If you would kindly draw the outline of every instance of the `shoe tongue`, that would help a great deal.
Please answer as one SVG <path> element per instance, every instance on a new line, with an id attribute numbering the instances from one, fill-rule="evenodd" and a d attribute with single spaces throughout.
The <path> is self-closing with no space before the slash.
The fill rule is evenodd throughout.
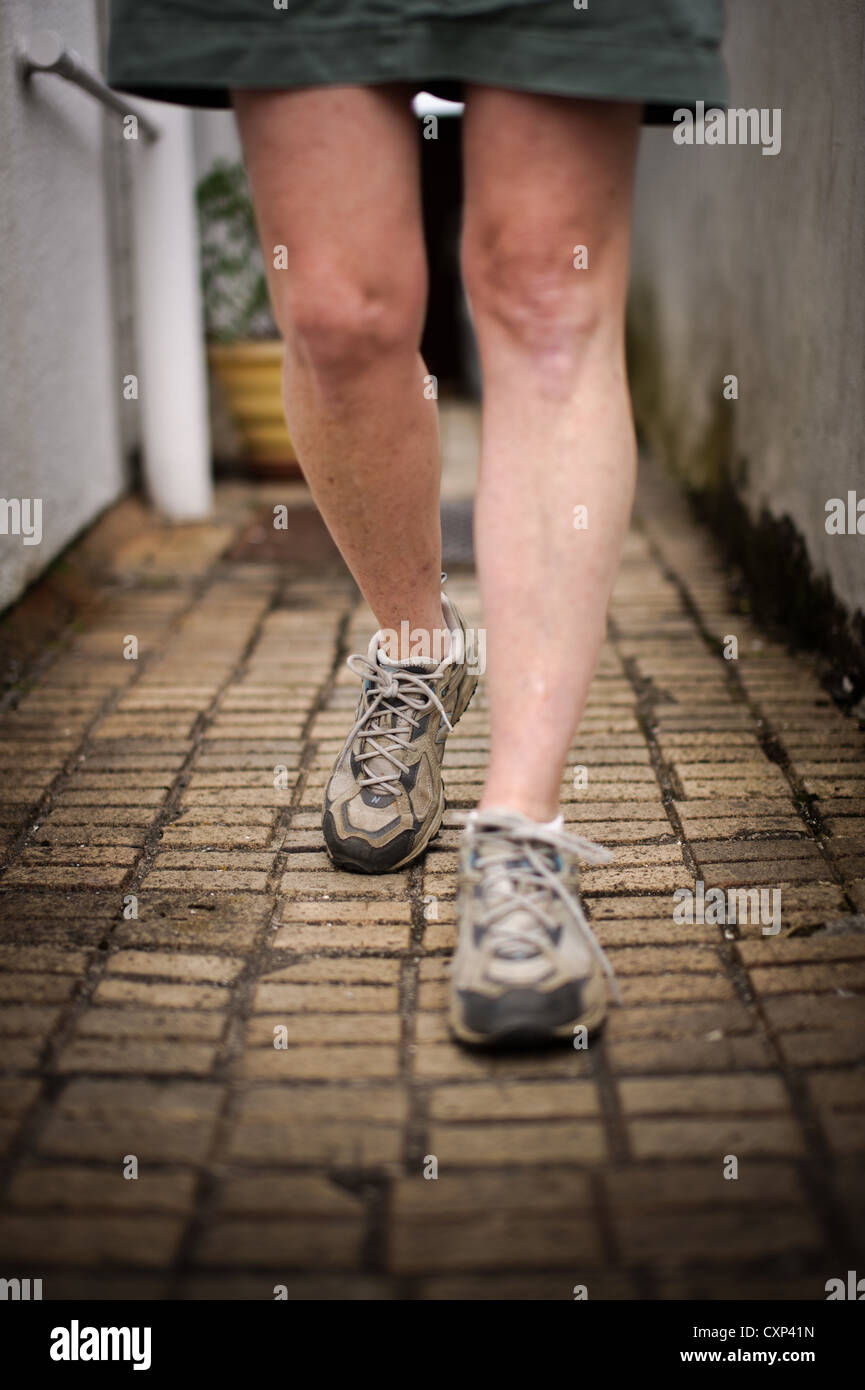
<path id="1" fill-rule="evenodd" d="M 537 956 L 539 949 L 533 938 L 541 924 L 535 913 L 518 903 L 514 903 L 494 930 L 494 954 L 501 959 L 526 960 Z M 513 898 L 514 884 L 503 877 L 499 883 L 486 889 L 484 897 L 487 906 L 492 907 Z M 539 898 L 544 901 L 546 895 L 538 894 Z"/>
<path id="2" fill-rule="evenodd" d="M 378 664 L 385 669 L 393 668 L 425 674 L 429 674 L 437 669 L 437 664 L 434 660 L 417 657 L 398 660 L 389 658 L 379 651 L 378 656 Z"/>
<path id="3" fill-rule="evenodd" d="M 502 858 L 496 857 L 496 871 L 482 889 L 486 902 L 490 904 L 499 903 L 526 891 L 526 884 L 519 881 L 519 871 L 526 868 L 528 858 L 527 847 L 524 851 L 518 843 L 509 842 L 509 837 L 498 832 L 496 848 L 502 850 Z M 506 929 L 497 933 L 495 953 L 503 959 L 528 959 L 538 954 L 538 948 L 531 943 L 530 933 L 537 930 L 538 920 L 534 912 L 516 900 L 512 909 L 503 920 Z M 530 847 L 552 870 L 556 867 L 556 848 L 537 840 Z M 552 895 L 552 888 L 540 882 L 535 882 L 529 890 L 529 895 L 541 905 Z M 564 827 L 561 814 L 543 827 L 559 832 Z M 526 933 L 526 938 L 520 942 L 520 933 Z M 491 828 L 491 833 L 495 836 L 495 829 Z"/>
<path id="4" fill-rule="evenodd" d="M 525 885 L 519 883 L 518 875 L 519 871 L 526 868 L 527 855 L 514 845 L 512 851 L 496 862 L 497 871 L 484 887 L 484 895 L 489 903 L 512 897 L 515 891 L 524 891 Z M 523 907 L 515 905 L 513 912 L 509 916 L 509 920 L 514 926 L 521 927 L 537 924 L 533 914 Z M 531 889 L 531 896 L 543 899 L 553 890 L 538 884 Z M 547 858 L 543 851 L 547 847 L 542 847 L 542 857 Z M 547 860 L 551 869 L 554 865 Z"/>
<path id="5" fill-rule="evenodd" d="M 514 905 L 505 917 L 501 919 L 494 931 L 494 951 L 497 956 L 513 959 L 527 959 L 537 955 L 538 946 L 532 942 L 532 934 L 538 930 L 538 920 L 532 912 L 521 906 Z M 490 906 L 512 897 L 512 887 L 504 881 L 499 885 L 487 890 L 484 895 L 486 903 Z"/>
<path id="6" fill-rule="evenodd" d="M 429 674 L 438 668 L 434 661 L 421 658 L 411 658 L 399 660 L 391 660 L 377 647 L 375 653 L 378 666 L 384 670 L 399 670 L 415 672 L 421 674 Z M 367 760 L 365 770 L 368 775 L 392 779 L 396 770 L 393 763 L 382 754 Z M 383 743 L 388 746 L 387 731 L 397 726 L 405 733 L 408 726 L 395 715 L 383 708 L 375 718 Z M 400 756 L 402 750 L 396 748 L 397 756 Z"/>

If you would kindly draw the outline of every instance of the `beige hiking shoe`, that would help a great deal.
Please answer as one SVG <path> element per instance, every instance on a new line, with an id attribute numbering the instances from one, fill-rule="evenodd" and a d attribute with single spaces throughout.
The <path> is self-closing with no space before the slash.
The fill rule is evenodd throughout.
<path id="1" fill-rule="evenodd" d="M 390 661 L 380 652 L 376 633 L 366 655 L 350 655 L 347 665 L 364 680 L 353 726 L 350 730 L 324 794 L 323 830 L 327 851 L 337 867 L 368 873 L 392 872 L 410 863 L 422 853 L 441 825 L 445 804 L 441 770 L 446 738 L 468 706 L 478 681 L 477 662 L 472 639 L 455 604 L 442 593 L 442 609 L 451 637 L 451 651 L 441 662 L 419 659 Z"/>
<path id="2" fill-rule="evenodd" d="M 595 864 L 608 862 L 609 852 L 592 843 L 508 810 L 490 810 L 469 815 L 461 849 L 458 947 L 452 965 L 451 1028 L 461 1042 L 479 1045 L 535 1042 L 572 1036 L 580 1025 L 590 1032 L 601 1024 L 607 1007 L 606 975 L 612 979 L 612 970 L 586 919 L 579 900 L 579 861 Z"/>

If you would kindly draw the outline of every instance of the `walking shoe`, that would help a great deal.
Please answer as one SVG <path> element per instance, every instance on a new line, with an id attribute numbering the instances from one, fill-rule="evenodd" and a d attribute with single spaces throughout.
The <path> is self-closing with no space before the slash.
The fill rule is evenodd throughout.
<path id="1" fill-rule="evenodd" d="M 459 940 L 452 968 L 451 1027 L 458 1040 L 475 1045 L 516 1042 L 533 1042 L 572 1036 L 578 1024 L 590 1031 L 599 1026 L 606 1014 L 606 974 L 618 996 L 611 968 L 587 921 L 579 901 L 579 860 L 596 865 L 609 861 L 610 852 L 586 840 L 566 834 L 557 822 L 546 826 L 517 813 L 498 809 L 470 813 L 462 841 L 460 871 Z"/>
<path id="2" fill-rule="evenodd" d="M 346 664 L 364 680 L 354 722 L 325 791 L 323 829 L 327 851 L 337 867 L 368 873 L 393 872 L 419 857 L 440 827 L 445 805 L 441 769 L 446 737 L 467 708 L 478 680 L 474 648 L 456 605 L 442 593 L 443 614 L 451 635 L 451 650 L 440 663 L 425 659 L 387 660 L 378 648 L 378 632 L 372 639 L 367 655 L 350 655 Z"/>

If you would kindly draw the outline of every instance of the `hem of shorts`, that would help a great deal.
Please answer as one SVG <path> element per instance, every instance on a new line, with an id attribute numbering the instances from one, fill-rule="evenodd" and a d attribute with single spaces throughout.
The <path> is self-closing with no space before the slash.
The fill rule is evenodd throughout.
<path id="1" fill-rule="evenodd" d="M 121 53 L 119 39 L 109 49 L 108 82 L 121 91 L 184 105 L 229 106 L 231 89 L 286 90 L 308 87 L 405 83 L 420 91 L 439 82 L 471 83 L 549 95 L 639 103 L 669 111 L 702 100 L 709 106 L 727 106 L 727 80 L 720 51 L 714 43 L 657 46 L 625 44 L 601 37 L 582 37 L 578 43 L 563 44 L 563 31 L 453 23 L 323 30 L 295 26 L 283 42 L 275 42 L 272 30 L 264 38 L 257 27 L 246 34 L 236 25 L 227 33 L 214 30 L 203 45 L 201 27 L 170 24 L 169 39 L 157 60 L 138 58 L 132 41 L 135 24 L 125 23 Z M 188 45 L 191 56 L 172 57 L 172 45 Z M 153 39 L 153 25 L 141 26 L 141 34 Z"/>

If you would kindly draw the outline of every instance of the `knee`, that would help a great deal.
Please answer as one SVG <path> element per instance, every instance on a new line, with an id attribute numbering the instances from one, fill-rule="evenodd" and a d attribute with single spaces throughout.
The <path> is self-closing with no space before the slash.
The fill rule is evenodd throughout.
<path id="1" fill-rule="evenodd" d="M 364 286 L 348 279 L 316 274 L 304 277 L 277 307 L 277 318 L 291 356 L 311 371 L 325 390 L 337 390 L 369 369 L 370 364 L 399 353 L 417 351 L 422 325 L 422 295 L 410 284 Z"/>
<path id="2" fill-rule="evenodd" d="M 621 308 L 613 302 L 608 285 L 594 272 L 573 267 L 573 238 L 565 235 L 555 244 L 548 237 L 533 239 L 529 231 L 514 234 L 492 232 L 465 236 L 462 249 L 463 275 L 482 349 L 489 334 L 508 337 L 531 360 L 536 360 L 555 374 L 571 377 L 589 343 L 621 314 Z"/>

